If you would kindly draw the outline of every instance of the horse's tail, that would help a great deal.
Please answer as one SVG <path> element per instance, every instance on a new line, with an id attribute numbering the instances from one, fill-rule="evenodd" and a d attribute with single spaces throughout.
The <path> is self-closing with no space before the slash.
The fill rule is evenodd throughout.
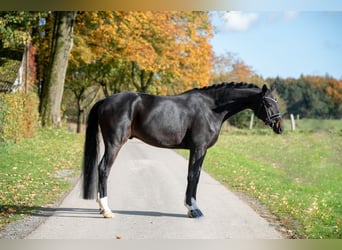
<path id="1" fill-rule="evenodd" d="M 97 191 L 98 179 L 98 172 L 97 168 L 98 162 L 99 139 L 98 141 L 99 123 L 98 114 L 99 108 L 103 101 L 98 101 L 92 108 L 88 116 L 84 148 L 83 165 L 83 199 L 94 199 L 96 195 Z"/>

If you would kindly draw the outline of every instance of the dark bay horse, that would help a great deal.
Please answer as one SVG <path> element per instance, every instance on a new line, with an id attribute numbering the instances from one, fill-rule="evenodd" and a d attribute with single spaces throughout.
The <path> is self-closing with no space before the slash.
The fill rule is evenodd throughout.
<path id="1" fill-rule="evenodd" d="M 269 90 L 265 84 L 262 88 L 252 84 L 240 83 L 222 83 L 198 89 L 196 88 L 175 96 L 158 96 L 141 93 L 129 92 L 122 92 L 101 100 L 94 105 L 89 113 L 86 132 L 83 166 L 83 199 L 98 199 L 101 211 L 104 217 L 112 217 L 112 213 L 108 206 L 107 197 L 107 179 L 115 159 L 122 145 L 129 139 L 134 137 L 154 146 L 168 148 L 190 149 L 185 205 L 188 209 L 188 216 L 193 218 L 202 217 L 202 213 L 196 204 L 196 193 L 202 165 L 208 148 L 216 143 L 223 122 L 233 115 L 245 109 L 252 109 L 256 116 L 272 128 L 275 133 L 279 134 L 283 132 L 283 122 L 274 95 L 273 86 Z M 98 165 L 99 150 L 98 146 L 99 142 L 98 133 L 100 127 L 105 149 L 102 159 Z"/>

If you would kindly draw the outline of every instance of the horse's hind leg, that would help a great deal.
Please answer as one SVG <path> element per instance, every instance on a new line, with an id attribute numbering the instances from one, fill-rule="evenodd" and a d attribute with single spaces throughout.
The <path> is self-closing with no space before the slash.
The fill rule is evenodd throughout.
<path id="1" fill-rule="evenodd" d="M 98 201 L 101 211 L 101 212 L 105 218 L 112 218 L 113 216 L 111 210 L 108 205 L 107 194 L 107 182 L 110 171 L 116 157 L 122 145 L 121 144 L 117 145 L 113 143 L 111 143 L 105 142 L 105 152 L 103 157 L 99 165 L 98 178 L 99 188 L 98 186 L 99 196 Z"/>

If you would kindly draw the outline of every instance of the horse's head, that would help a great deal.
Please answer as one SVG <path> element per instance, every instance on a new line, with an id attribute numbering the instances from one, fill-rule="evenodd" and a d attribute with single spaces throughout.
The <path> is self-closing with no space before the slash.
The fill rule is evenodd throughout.
<path id="1" fill-rule="evenodd" d="M 255 113 L 257 117 L 265 122 L 265 124 L 271 127 L 275 133 L 280 134 L 284 131 L 284 127 L 282 118 L 278 108 L 278 102 L 276 98 L 274 97 L 273 93 L 275 89 L 275 87 L 273 84 L 269 90 L 265 84 L 262 88 L 261 98 L 259 100 L 259 104 L 256 108 Z"/>

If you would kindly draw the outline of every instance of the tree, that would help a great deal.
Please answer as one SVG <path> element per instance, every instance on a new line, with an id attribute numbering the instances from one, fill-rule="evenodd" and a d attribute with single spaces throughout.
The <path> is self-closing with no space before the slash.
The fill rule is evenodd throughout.
<path id="1" fill-rule="evenodd" d="M 246 82 L 253 83 L 260 86 L 264 85 L 264 79 L 260 76 L 255 73 L 253 69 L 235 55 L 231 53 L 227 53 L 225 54 L 219 55 L 214 58 L 213 78 L 215 82 L 232 82 L 230 81 L 239 82 Z"/>
<path id="2" fill-rule="evenodd" d="M 76 116 L 77 128 L 76 132 L 79 133 L 81 132 L 81 126 L 85 119 L 84 118 L 86 114 L 86 110 L 90 105 L 94 104 L 97 97 L 100 89 L 100 85 L 95 85 L 92 76 L 91 68 L 86 65 L 80 65 L 76 68 L 73 68 L 71 64 L 68 69 L 69 73 L 66 79 L 66 85 L 65 87 L 66 91 L 70 91 L 73 95 L 76 100 Z"/>
<path id="3" fill-rule="evenodd" d="M 21 77 L 25 83 L 25 89 L 26 91 L 37 83 L 36 76 L 36 57 L 37 47 L 35 43 L 39 34 L 39 25 L 40 21 L 47 16 L 47 12 L 39 12 L 11 11 L 6 12 L 0 12 L 0 55 L 7 58 L 19 61 L 23 58 L 23 70 L 18 74 L 22 74 Z"/>
<path id="4" fill-rule="evenodd" d="M 86 96 L 97 88 L 93 85 L 101 86 L 104 95 L 108 96 L 121 91 L 128 90 L 162 94 L 179 92 L 194 87 L 200 87 L 208 84 L 211 76 L 211 59 L 212 53 L 209 41 L 212 32 L 208 12 L 154 12 L 148 11 L 144 12 L 134 11 L 127 12 L 111 11 L 95 11 L 93 12 L 78 12 L 74 27 L 74 45 L 71 53 L 65 86 L 69 93 L 73 92 L 73 96 L 68 94 L 67 98 L 75 97 L 73 102 L 75 107 L 72 111 L 68 109 L 68 116 L 74 118 L 78 110 L 83 110 L 86 114 L 88 102 L 85 100 L 93 100 Z M 70 104 L 70 100 L 64 99 L 63 102 Z"/>
<path id="5" fill-rule="evenodd" d="M 22 51 L 27 43 L 32 37 L 36 35 L 36 31 L 39 24 L 39 19 L 46 17 L 46 12 L 38 12 L 14 11 L 2 11 L 0 14 L 0 50 L 4 48 L 9 48 L 13 50 L 18 50 Z"/>
<path id="6" fill-rule="evenodd" d="M 53 34 L 47 78 L 43 85 L 41 102 L 40 105 L 40 112 L 43 126 L 60 126 L 61 118 L 60 110 L 64 87 L 65 76 L 67 69 L 69 56 L 73 43 L 73 29 L 76 12 L 72 11 L 60 12 L 54 12 L 54 25 Z"/>
<path id="7" fill-rule="evenodd" d="M 118 86 L 123 89 L 127 88 L 143 92 L 164 93 L 171 89 L 177 92 L 193 87 L 197 87 L 207 85 L 210 79 L 211 59 L 212 53 L 209 41 L 212 30 L 207 12 L 155 12 L 147 11 L 143 12 L 137 11 L 124 12 L 116 11 L 108 11 L 106 12 L 82 12 L 77 16 L 75 32 L 75 42 L 82 46 L 74 49 L 72 59 L 77 62 L 81 61 L 100 66 L 99 70 L 95 72 L 99 80 L 108 93 L 112 90 L 117 90 Z M 81 51 L 89 48 L 91 52 L 87 58 Z M 126 81 L 120 85 L 118 81 Z"/>
<path id="8" fill-rule="evenodd" d="M 326 91 L 327 93 L 337 105 L 342 105 L 342 80 L 338 80 L 331 77 L 327 77 L 325 78 L 327 83 Z"/>
<path id="9" fill-rule="evenodd" d="M 310 76 L 302 76 L 298 79 L 290 78 L 282 79 L 278 77 L 274 79 L 267 79 L 267 82 L 276 84 L 277 91 L 283 100 L 285 100 L 288 114 L 300 115 L 300 117 L 313 118 L 340 118 L 342 114 L 341 109 L 340 102 L 334 98 L 341 95 L 342 91 L 335 85 L 332 92 L 331 87 L 333 83 L 337 84 L 339 81 L 330 77 Z"/>

